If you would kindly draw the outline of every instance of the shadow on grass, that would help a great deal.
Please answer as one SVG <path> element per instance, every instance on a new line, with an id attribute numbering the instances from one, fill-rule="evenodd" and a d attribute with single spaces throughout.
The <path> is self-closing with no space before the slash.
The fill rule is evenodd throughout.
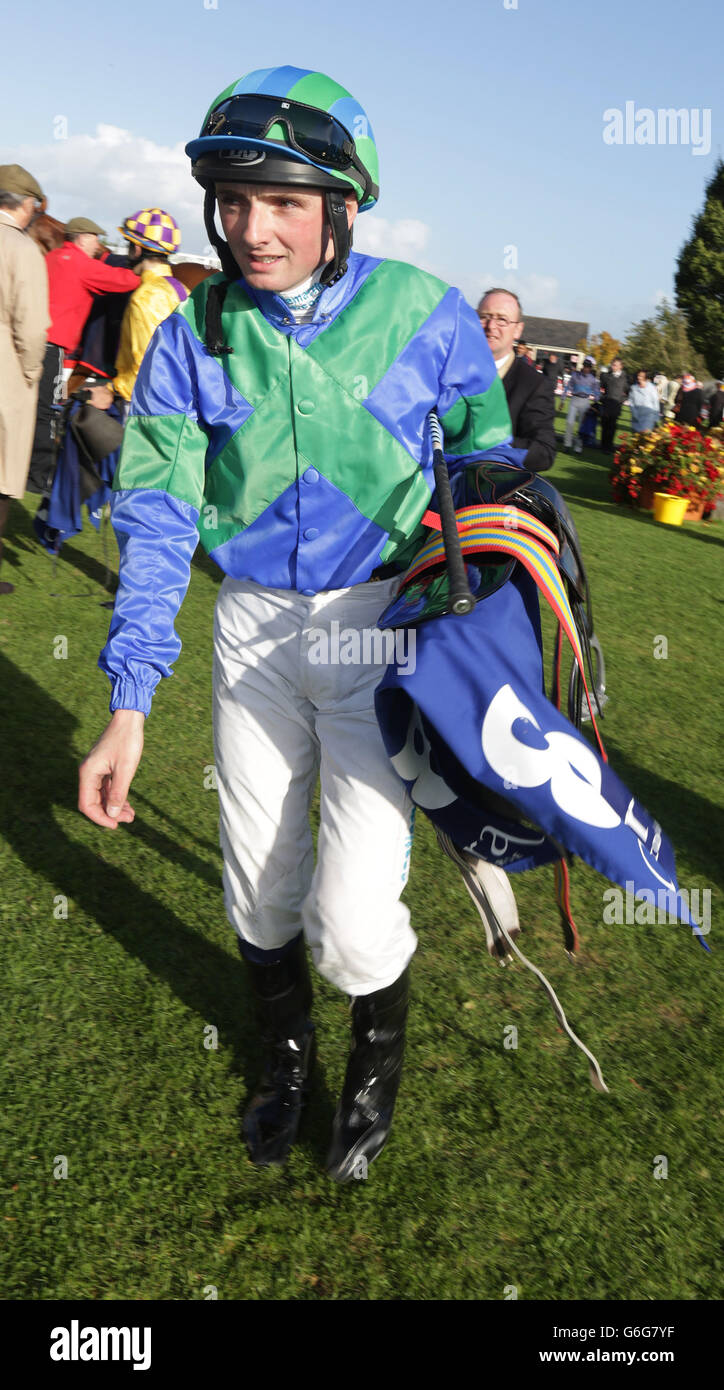
<path id="1" fill-rule="evenodd" d="M 615 741 L 605 738 L 606 745 L 612 768 L 650 813 L 658 819 L 678 855 L 684 853 L 692 866 L 707 881 L 711 881 L 715 873 L 720 872 L 720 864 L 715 847 L 724 843 L 724 810 L 693 791 L 636 763 L 622 751 Z"/>
<path id="2" fill-rule="evenodd" d="M 133 796 L 133 801 L 147 807 L 156 815 L 167 822 L 171 828 L 176 829 L 188 839 L 190 839 L 201 848 L 220 856 L 220 846 L 218 841 L 209 841 L 190 834 L 188 827 L 178 820 L 164 807 L 160 806 L 134 787 Z M 213 880 L 218 885 L 219 877 L 218 873 Z"/>
<path id="3" fill-rule="evenodd" d="M 208 883 L 214 890 L 209 896 L 209 911 L 223 914 L 220 876 L 191 850 L 184 850 L 164 833 L 138 821 L 115 832 L 105 832 L 78 815 L 78 840 L 71 838 L 57 822 L 54 808 L 75 809 L 78 771 L 72 743 L 76 720 L 63 706 L 0 654 L 0 684 L 4 697 L 3 735 L 6 749 L 0 793 L 0 834 L 30 872 L 70 899 L 176 995 L 193 1012 L 216 1025 L 232 1051 L 234 1070 L 242 1075 L 249 1096 L 259 1073 L 259 1044 L 252 999 L 230 929 L 229 951 L 221 949 L 184 922 L 181 886 L 176 902 L 160 901 L 125 872 L 101 859 L 91 843 L 80 843 L 82 836 L 93 842 L 102 835 L 130 834 L 158 855 L 162 862 L 173 862 Z M 319 1162 L 326 1151 L 333 1108 L 322 1070 L 318 1070 L 308 1121 L 307 1137 L 299 1143 Z"/>
<path id="4" fill-rule="evenodd" d="M 613 502 L 608 481 L 608 470 L 611 464 L 606 461 L 606 467 L 594 472 L 578 467 L 569 476 L 559 476 L 553 479 L 554 484 L 568 502 L 593 510 L 617 515 L 623 524 L 631 521 L 661 530 L 664 524 L 654 522 L 653 513 Z M 724 545 L 724 537 L 712 530 L 708 522 L 687 523 L 680 527 L 665 526 L 666 531 L 698 540 L 709 544 Z M 576 458 L 576 463 L 586 465 L 602 463 L 605 456 L 596 459 L 592 451 L 585 451 Z M 565 455 L 566 461 L 572 456 Z"/>
<path id="5" fill-rule="evenodd" d="M 75 545 L 71 539 L 64 543 L 56 559 L 40 545 L 33 527 L 34 510 L 32 515 L 23 507 L 16 505 L 11 508 L 6 535 L 6 539 L 17 552 L 40 553 L 47 561 L 47 588 L 50 593 L 60 584 L 66 584 L 75 570 L 111 594 L 117 588 L 117 573 L 118 552 L 112 528 L 106 526 L 105 536 L 98 534 L 89 522 L 88 527 L 94 538 L 99 558 L 87 554 Z M 22 562 L 19 555 L 6 548 L 4 560 L 19 568 Z M 90 590 L 74 596 L 81 597 L 96 597 Z M 64 590 L 63 597 L 73 597 L 73 593 Z M 103 553 L 104 542 L 106 547 L 107 563 Z"/>
<path id="6" fill-rule="evenodd" d="M 624 525 L 631 521 L 658 530 L 664 530 L 672 535 L 688 537 L 707 544 L 724 545 L 724 537 L 710 529 L 710 524 L 706 522 L 687 523 L 681 526 L 672 526 L 655 522 L 652 513 L 610 501 L 598 500 L 597 494 L 593 490 L 587 491 L 584 484 L 579 491 L 574 490 L 580 485 L 576 482 L 573 487 L 563 483 L 559 489 L 568 502 L 593 510 L 618 515 Z"/>

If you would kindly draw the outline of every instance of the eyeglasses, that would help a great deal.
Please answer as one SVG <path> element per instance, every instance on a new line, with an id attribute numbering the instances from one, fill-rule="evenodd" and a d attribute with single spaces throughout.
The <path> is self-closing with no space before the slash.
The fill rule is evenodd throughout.
<path id="1" fill-rule="evenodd" d="M 511 326 L 520 320 L 511 320 L 504 315 L 482 312 L 478 314 L 481 324 L 491 322 L 499 326 L 504 327 Z"/>
<path id="2" fill-rule="evenodd" d="M 221 102 L 211 113 L 202 131 L 201 136 L 239 136 L 263 140 L 276 123 L 285 129 L 288 145 L 316 162 L 340 172 L 353 168 L 360 174 L 364 189 L 363 201 L 369 195 L 378 197 L 378 189 L 356 154 L 355 142 L 349 131 L 335 118 L 306 104 L 258 94 L 240 94 Z"/>

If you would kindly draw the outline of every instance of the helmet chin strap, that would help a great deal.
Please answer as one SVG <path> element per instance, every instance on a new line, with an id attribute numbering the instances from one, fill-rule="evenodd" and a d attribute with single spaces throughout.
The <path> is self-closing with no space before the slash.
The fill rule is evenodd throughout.
<path id="1" fill-rule="evenodd" d="M 206 314 L 206 345 L 213 355 L 229 354 L 232 350 L 224 345 L 221 318 L 223 303 L 229 283 L 239 278 L 240 270 L 228 244 L 218 233 L 215 223 L 215 192 L 213 185 L 205 191 L 204 208 L 204 221 L 210 244 L 214 246 L 219 256 L 226 281 L 213 285 L 207 301 Z M 320 277 L 320 282 L 325 288 L 337 282 L 346 272 L 353 237 L 348 224 L 345 200 L 341 193 L 334 191 L 325 191 L 325 207 L 327 220 L 333 240 L 334 257 L 327 265 Z"/>
<path id="2" fill-rule="evenodd" d="M 218 253 L 224 275 L 230 280 L 234 281 L 239 278 L 241 272 L 228 244 L 218 233 L 215 224 L 215 215 L 216 199 L 213 183 L 205 192 L 204 205 L 204 221 L 209 241 Z"/>
<path id="3" fill-rule="evenodd" d="M 319 280 L 325 288 L 335 283 L 346 273 L 349 254 L 352 243 L 352 234 L 348 225 L 346 205 L 343 195 L 335 191 L 325 191 L 326 220 L 331 232 L 335 256 L 326 266 Z M 228 244 L 218 233 L 215 223 L 215 195 L 213 187 L 206 189 L 204 203 L 204 221 L 209 240 L 219 255 L 223 272 L 229 279 L 236 280 L 241 272 Z"/>
<path id="4" fill-rule="evenodd" d="M 351 231 L 348 225 L 346 205 L 343 195 L 335 191 L 326 191 L 325 196 L 325 205 L 327 220 L 333 238 L 334 257 L 327 265 L 320 278 L 320 282 L 325 288 L 335 283 L 345 274 L 352 241 Z"/>

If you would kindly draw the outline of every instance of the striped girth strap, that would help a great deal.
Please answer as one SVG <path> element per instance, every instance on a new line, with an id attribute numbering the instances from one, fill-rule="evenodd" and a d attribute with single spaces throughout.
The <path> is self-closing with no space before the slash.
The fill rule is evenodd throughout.
<path id="1" fill-rule="evenodd" d="M 505 554 L 519 561 L 531 576 L 554 613 L 572 648 L 581 677 L 593 726 L 602 756 L 606 758 L 593 712 L 592 703 L 585 675 L 583 652 L 570 604 L 557 562 L 560 549 L 558 539 L 546 524 L 516 506 L 484 503 L 461 508 L 455 514 L 463 555 L 471 555 L 492 552 Z M 413 560 L 402 581 L 404 586 L 430 568 L 445 563 L 440 517 L 428 510 L 421 521 L 437 533 L 428 539 Z"/>

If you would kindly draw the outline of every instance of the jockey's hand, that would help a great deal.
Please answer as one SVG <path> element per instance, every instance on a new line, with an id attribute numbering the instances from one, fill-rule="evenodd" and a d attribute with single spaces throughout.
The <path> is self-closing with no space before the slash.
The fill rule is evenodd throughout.
<path id="1" fill-rule="evenodd" d="M 145 716 L 137 710 L 117 710 L 101 736 L 80 766 L 78 809 L 98 826 L 114 829 L 121 823 L 131 823 L 135 817 L 135 812 L 127 799 L 130 786 L 140 761 L 143 749 Z"/>
<path id="2" fill-rule="evenodd" d="M 101 410 L 107 410 L 113 403 L 114 398 L 113 393 L 105 386 L 101 385 L 97 385 L 92 387 L 87 388 L 89 399 L 89 403 Z"/>

